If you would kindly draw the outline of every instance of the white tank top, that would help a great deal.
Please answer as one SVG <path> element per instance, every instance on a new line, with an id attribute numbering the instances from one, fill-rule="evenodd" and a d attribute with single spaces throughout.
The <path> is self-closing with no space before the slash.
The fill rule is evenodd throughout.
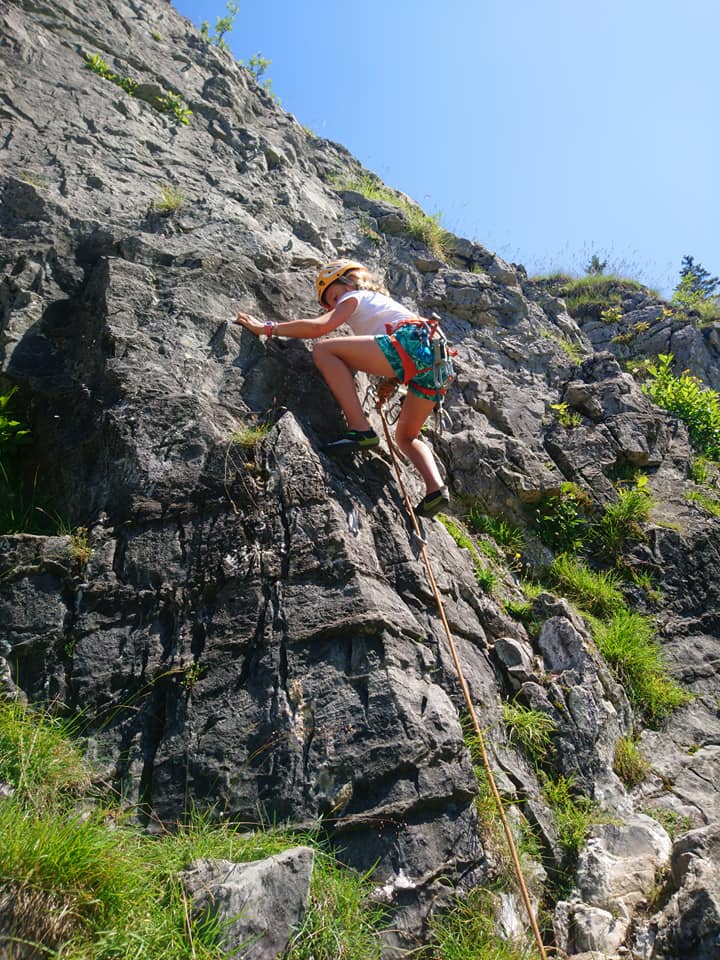
<path id="1" fill-rule="evenodd" d="M 393 328 L 401 322 L 414 318 L 418 315 L 397 301 L 386 295 L 375 291 L 365 290 L 350 290 L 336 301 L 336 307 L 345 300 L 351 297 L 356 299 L 357 305 L 347 322 L 356 336 L 369 335 L 375 336 L 387 333 L 386 324 L 390 323 Z"/>

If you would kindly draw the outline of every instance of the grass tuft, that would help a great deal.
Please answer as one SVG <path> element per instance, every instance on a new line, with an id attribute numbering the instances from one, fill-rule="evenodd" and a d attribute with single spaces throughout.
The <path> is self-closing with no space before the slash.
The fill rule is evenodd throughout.
<path id="1" fill-rule="evenodd" d="M 675 709 L 691 699 L 678 683 L 669 676 L 659 643 L 654 639 L 652 623 L 649 619 L 624 608 L 615 610 L 608 623 L 593 621 L 593 631 L 599 650 L 611 666 L 619 680 L 623 685 L 634 708 L 644 715 L 651 725 L 656 725 L 671 714 Z"/>
<path id="2" fill-rule="evenodd" d="M 643 782 L 646 778 L 650 770 L 650 764 L 639 748 L 637 742 L 634 738 L 628 736 L 619 739 L 615 747 L 613 765 L 613 770 L 626 786 L 631 788 Z"/>

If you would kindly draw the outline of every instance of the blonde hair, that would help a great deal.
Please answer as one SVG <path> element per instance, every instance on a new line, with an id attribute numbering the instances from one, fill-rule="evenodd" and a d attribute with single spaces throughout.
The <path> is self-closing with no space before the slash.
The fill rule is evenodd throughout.
<path id="1" fill-rule="evenodd" d="M 355 285 L 355 289 L 375 291 L 389 296 L 389 292 L 380 279 L 365 268 L 353 268 L 346 273 L 340 280 L 350 285 L 349 281 Z"/>

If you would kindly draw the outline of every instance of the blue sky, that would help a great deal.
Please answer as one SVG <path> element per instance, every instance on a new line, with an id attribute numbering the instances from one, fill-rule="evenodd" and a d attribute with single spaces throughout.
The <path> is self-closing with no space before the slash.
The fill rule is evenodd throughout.
<path id="1" fill-rule="evenodd" d="M 406 192 L 429 213 L 441 213 L 443 225 L 537 274 L 562 269 L 580 274 L 594 252 L 620 274 L 640 279 L 669 296 L 685 253 L 715 274 L 720 274 L 720 117 L 717 61 L 720 32 L 720 2 L 712 0 L 485 0 L 368 0 L 357 6 L 318 0 L 242 0 L 228 41 L 235 57 L 246 60 L 258 51 L 272 61 L 268 74 L 284 108 L 317 134 L 339 142 L 390 185 Z M 196 24 L 207 19 L 212 27 L 227 12 L 224 0 L 174 0 L 174 7 Z"/>

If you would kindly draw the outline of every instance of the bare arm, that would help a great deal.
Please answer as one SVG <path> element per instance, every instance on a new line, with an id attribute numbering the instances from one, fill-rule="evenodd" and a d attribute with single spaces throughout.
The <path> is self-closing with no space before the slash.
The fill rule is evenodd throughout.
<path id="1" fill-rule="evenodd" d="M 350 297 L 334 309 L 319 317 L 310 319 L 299 319 L 279 322 L 273 325 L 272 335 L 286 337 L 308 339 L 317 338 L 334 330 L 349 319 L 357 305 L 357 300 Z M 254 318 L 251 315 L 239 312 L 234 322 L 258 336 L 270 332 L 266 328 L 265 323 Z"/>

